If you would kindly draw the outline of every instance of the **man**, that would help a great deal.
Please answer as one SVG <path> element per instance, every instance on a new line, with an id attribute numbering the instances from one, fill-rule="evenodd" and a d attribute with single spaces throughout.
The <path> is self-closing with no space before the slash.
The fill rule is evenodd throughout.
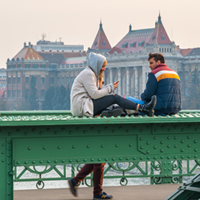
<path id="1" fill-rule="evenodd" d="M 145 90 L 141 95 L 141 99 L 146 102 L 150 101 L 152 96 L 156 94 L 157 100 L 157 101 L 156 105 L 154 109 L 155 111 L 154 115 L 170 115 L 178 113 L 181 109 L 181 92 L 180 79 L 177 73 L 171 69 L 167 67 L 166 63 L 165 65 L 165 60 L 162 54 L 158 53 L 153 53 L 155 54 L 150 53 L 149 56 L 148 60 L 150 65 L 149 66 L 152 70 L 149 74 L 148 79 Z"/>

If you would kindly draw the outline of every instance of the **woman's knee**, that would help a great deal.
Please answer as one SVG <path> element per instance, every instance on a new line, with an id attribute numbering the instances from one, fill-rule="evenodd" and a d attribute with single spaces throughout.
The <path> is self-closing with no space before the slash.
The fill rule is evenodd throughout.
<path id="1" fill-rule="evenodd" d="M 113 94 L 114 99 L 117 100 L 123 98 L 121 96 L 117 94 Z"/>

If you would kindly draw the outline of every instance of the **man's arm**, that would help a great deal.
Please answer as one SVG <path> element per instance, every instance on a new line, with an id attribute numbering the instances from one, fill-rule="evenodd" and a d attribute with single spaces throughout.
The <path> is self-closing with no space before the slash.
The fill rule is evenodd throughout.
<path id="1" fill-rule="evenodd" d="M 150 101 L 152 96 L 155 95 L 157 87 L 157 80 L 154 74 L 153 73 L 149 73 L 148 77 L 148 81 L 147 82 L 145 91 L 141 94 L 141 99 L 144 101 Z"/>

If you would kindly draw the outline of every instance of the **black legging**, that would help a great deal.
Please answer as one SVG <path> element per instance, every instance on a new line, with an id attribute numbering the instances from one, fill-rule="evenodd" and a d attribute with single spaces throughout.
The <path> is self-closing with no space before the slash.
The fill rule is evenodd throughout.
<path id="1" fill-rule="evenodd" d="M 97 99 L 92 99 L 94 106 L 94 116 L 97 115 L 102 114 L 100 113 L 108 107 L 114 104 L 118 104 L 121 107 L 125 109 L 136 110 L 138 104 L 131 101 L 116 94 L 110 94 L 112 95 L 107 95 L 101 98 Z"/>

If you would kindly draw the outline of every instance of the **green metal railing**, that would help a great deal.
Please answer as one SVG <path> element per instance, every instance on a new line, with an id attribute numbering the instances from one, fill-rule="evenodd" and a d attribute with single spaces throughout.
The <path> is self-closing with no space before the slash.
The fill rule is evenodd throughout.
<path id="1" fill-rule="evenodd" d="M 199 161 L 190 160 L 184 161 L 180 160 L 178 161 L 170 161 L 170 170 L 172 173 L 170 178 L 165 177 L 165 174 L 162 173 L 162 167 L 163 167 L 161 162 L 138 162 L 134 163 L 132 162 L 126 163 L 126 166 L 124 168 L 123 163 L 118 163 L 108 164 L 105 169 L 104 174 L 104 179 L 118 179 L 121 186 L 126 186 L 128 183 L 128 179 L 141 178 L 150 178 L 150 184 L 175 183 L 182 183 L 183 177 L 193 176 L 200 171 L 200 165 Z M 15 166 L 14 171 L 14 182 L 27 182 L 32 181 L 36 182 L 36 187 L 39 189 L 43 189 L 45 186 L 45 181 L 54 181 L 67 180 L 75 176 L 75 170 L 79 172 L 81 165 L 76 165 L 63 165 L 60 170 L 59 166 L 54 165 L 54 166 L 49 165 L 42 167 L 45 169 L 39 170 L 36 167 L 26 166 L 18 173 L 18 167 Z M 92 174 L 86 178 L 81 184 L 89 186 L 93 186 L 92 181 L 93 176 Z M 44 177 L 42 176 L 53 171 L 57 174 L 57 176 L 51 177 Z M 37 175 L 37 177 L 27 178 L 22 177 L 28 172 L 32 174 Z M 190 166 L 190 162 L 192 162 L 192 167 Z M 182 166 L 183 162 L 186 166 Z M 112 174 L 109 173 L 111 170 Z M 66 175 L 70 173 L 70 175 Z M 88 182 L 89 179 L 89 184 Z"/>
<path id="2" fill-rule="evenodd" d="M 108 118 L 94 117 L 73 117 L 69 111 L 28 111 L 26 112 L 1 112 L 0 121 L 0 168 L 1 178 L 0 183 L 2 191 L 0 194 L 0 199 L 13 200 L 13 182 L 30 181 L 37 181 L 36 187 L 40 188 L 44 188 L 44 181 L 55 180 L 65 180 L 73 177 L 82 164 L 89 163 L 108 163 L 104 173 L 104 178 L 118 178 L 122 186 L 128 184 L 128 178 L 150 178 L 152 184 L 181 183 L 184 176 L 192 176 L 199 170 L 200 158 L 199 139 L 200 141 L 200 111 L 183 111 L 176 115 L 172 116 L 157 116 L 151 117 L 145 116 L 133 117 L 114 117 Z M 24 178 L 24 174 L 28 172 L 38 176 L 30 178 Z M 55 177 L 46 177 L 45 175 L 53 171 L 57 176 Z M 86 185 L 91 185 L 92 176 L 86 179 Z M 43 170 L 37 170 L 38 166 L 44 166 Z M 66 171 L 70 169 L 70 174 Z"/>

